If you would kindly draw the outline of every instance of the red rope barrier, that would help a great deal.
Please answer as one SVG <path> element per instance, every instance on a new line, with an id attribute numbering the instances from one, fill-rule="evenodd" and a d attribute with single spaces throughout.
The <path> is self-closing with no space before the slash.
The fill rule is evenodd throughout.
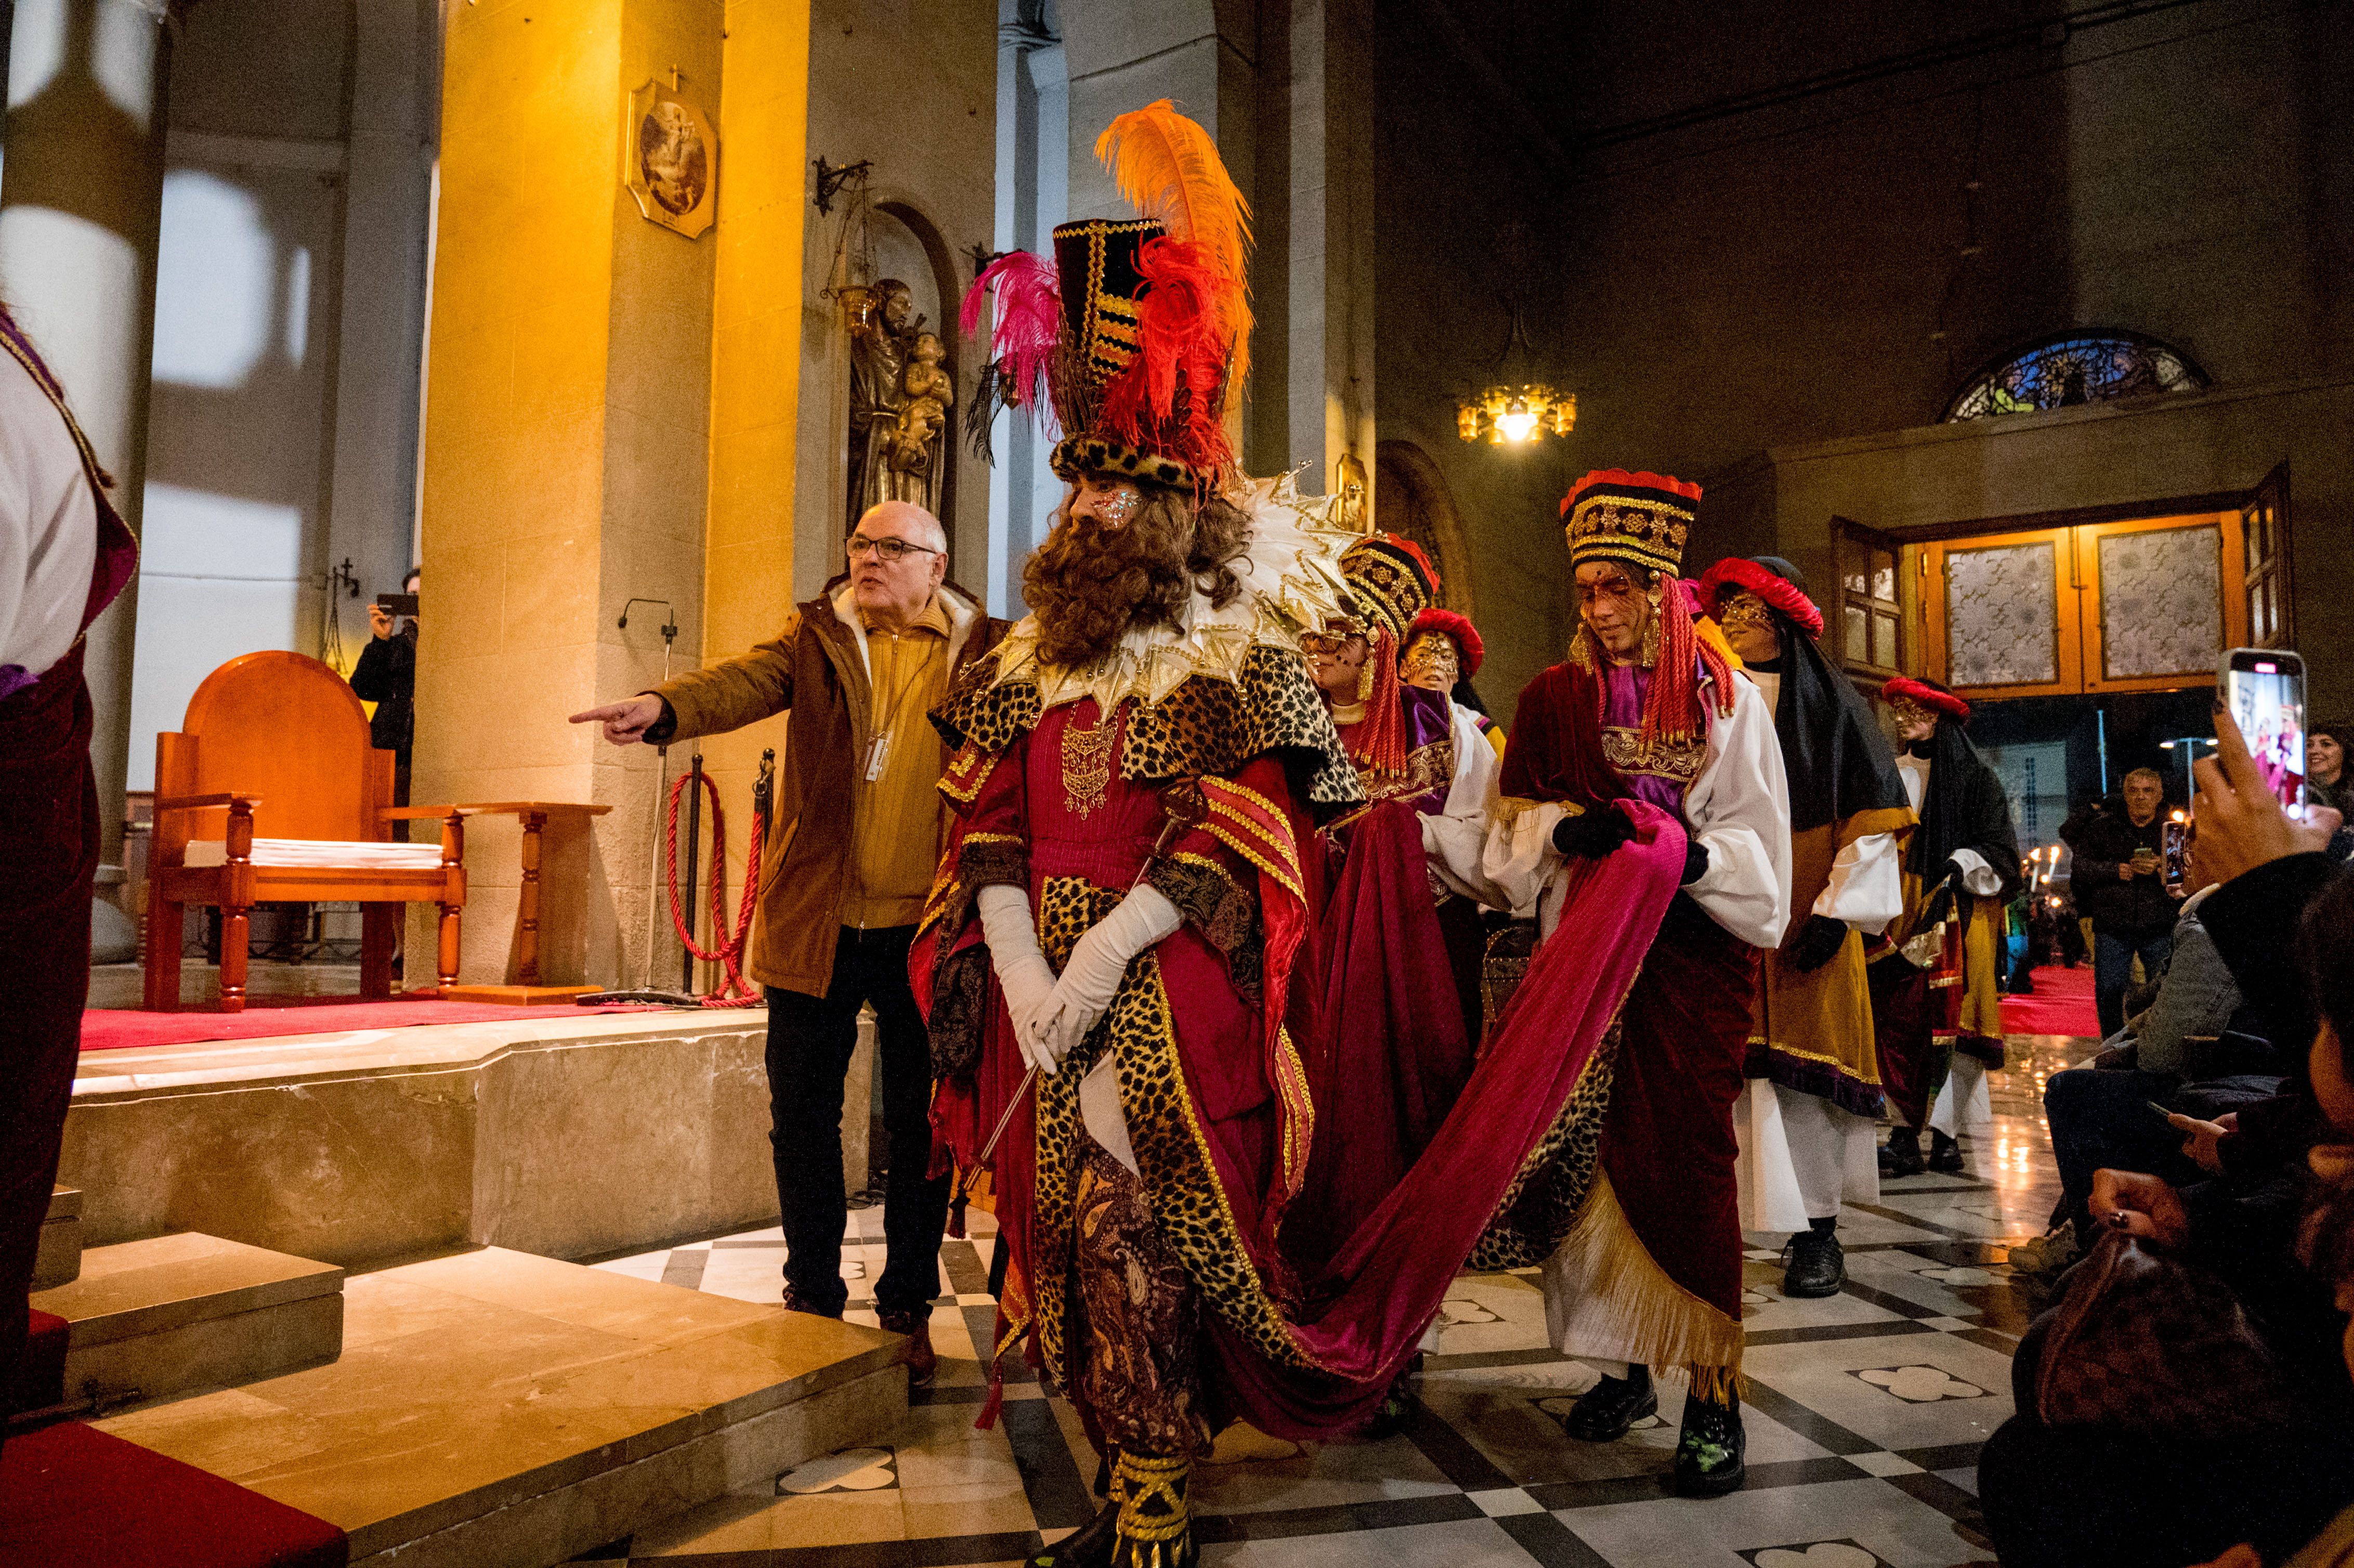
<path id="1" fill-rule="evenodd" d="M 740 972 L 739 960 L 744 953 L 755 909 L 765 826 L 764 819 L 756 812 L 747 852 L 746 873 L 735 933 L 709 950 L 695 942 L 684 916 L 678 885 L 677 848 L 680 795 L 695 776 L 682 774 L 673 783 L 669 796 L 666 833 L 667 889 L 674 928 L 684 947 L 700 961 L 722 963 L 728 983 L 719 991 L 701 999 L 705 1007 L 743 1007 L 761 1004 L 763 998 Z M 710 774 L 700 774 L 701 784 L 708 790 L 713 836 L 712 857 L 715 871 L 710 888 L 710 912 L 715 933 L 727 931 L 724 889 L 726 853 L 724 817 L 717 785 Z"/>

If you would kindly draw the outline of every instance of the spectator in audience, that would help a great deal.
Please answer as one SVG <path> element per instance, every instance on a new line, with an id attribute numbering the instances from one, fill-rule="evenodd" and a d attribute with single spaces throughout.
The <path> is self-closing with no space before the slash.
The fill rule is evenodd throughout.
<path id="1" fill-rule="evenodd" d="M 2313 1179 L 2306 1157 L 2323 1136 L 2354 1136 L 2354 1085 L 2338 1046 L 2342 1031 L 2354 1030 L 2354 976 L 2341 957 L 2354 932 L 2354 884 L 2318 849 L 2337 825 L 2334 812 L 2309 827 L 2291 821 L 2270 793 L 2229 714 L 2217 713 L 2218 757 L 2197 765 L 2199 857 L 2216 886 L 2199 915 L 2237 985 L 2274 1040 L 2310 1042 L 2309 1063 L 2264 1116 L 2252 1106 L 2235 1127 L 2191 1123 L 2184 1151 L 2214 1178 L 2179 1188 L 2155 1175 L 2103 1169 L 2093 1179 L 2091 1216 L 2168 1260 L 2221 1281 L 2278 1366 L 2295 1414 L 2263 1430 L 2187 1436 L 2138 1415 L 2099 1425 L 2049 1426 L 2037 1418 L 2050 1315 L 2031 1329 L 2013 1362 L 2019 1413 L 1995 1434 L 1981 1456 L 1979 1480 L 1988 1527 L 2005 1568 L 2048 1568 L 2093 1563 L 2175 1568 L 2248 1544 L 2234 1566 L 2279 1562 L 2354 1499 L 2354 1388 L 2340 1351 L 2346 1319 L 2333 1308 L 2331 1289 L 2297 1262 L 2298 1215 Z M 2152 1369 L 2178 1389 L 2196 1390 L 2216 1372 L 2206 1362 Z M 2211 1387 L 2202 1392 L 2221 1404 L 2244 1391 Z M 2075 1288 L 2100 1287 L 2090 1269 L 2074 1276 Z"/>
<path id="2" fill-rule="evenodd" d="M 2354 725 L 2328 723 L 2313 725 L 2306 733 L 2306 781 L 2308 801 L 2311 805 L 2334 809 L 2345 814 L 2349 802 L 2343 770 L 2348 745 L 2354 736 Z"/>
<path id="3" fill-rule="evenodd" d="M 2112 1036 L 2123 1026 L 2125 992 L 2132 980 L 2133 960 L 2140 958 L 2147 980 L 2156 980 L 2168 962 L 2179 898 L 2168 888 L 2162 860 L 2163 779 L 2152 768 L 2136 768 L 2124 778 L 2122 800 L 2096 799 L 2072 815 L 2060 832 L 2073 853 L 2072 887 L 2079 911 L 2093 921 L 2096 1003 L 2103 1037 Z"/>
<path id="4" fill-rule="evenodd" d="M 2194 850 L 2187 864 L 2184 885 L 2200 889 L 2184 901 L 2173 935 L 2173 957 L 2150 1007 L 2109 1038 L 2091 1066 L 2061 1071 L 2048 1079 L 2044 1103 L 2063 1191 L 2048 1234 L 2009 1250 L 2014 1269 L 2032 1274 L 2055 1273 L 2093 1244 L 2094 1230 L 2086 1207 L 2094 1171 L 2106 1167 L 2148 1172 L 2179 1181 L 2197 1181 L 2198 1170 L 2179 1150 L 2183 1135 L 2150 1110 L 2151 1103 L 2170 1103 L 2186 1078 L 2204 1075 L 2191 1058 L 2192 1043 L 2250 1025 L 2237 987 L 2198 915 L 2212 886 L 2200 876 Z"/>
<path id="5" fill-rule="evenodd" d="M 408 805 L 411 776 L 415 673 L 419 630 L 416 617 L 397 618 L 381 604 L 371 603 L 368 609 L 371 638 L 354 667 L 348 681 L 355 695 L 376 705 L 370 720 L 371 746 L 395 753 L 395 805 Z M 419 592 L 420 571 L 412 567 L 404 579 L 402 592 L 413 595 Z"/>
<path id="6" fill-rule="evenodd" d="M 848 570 L 791 612 L 775 639 L 637 696 L 572 715 L 571 723 L 598 723 L 613 744 L 662 743 L 726 732 L 784 712 L 789 716 L 776 800 L 777 830 L 767 838 L 746 969 L 766 988 L 772 1151 L 786 1246 L 784 1305 L 790 1310 L 839 1319 L 848 1299 L 840 1260 L 847 1212 L 840 1126 L 860 1010 L 871 1003 L 877 1021 L 876 1081 L 889 1150 L 885 1209 L 885 1266 L 872 1290 L 881 1327 L 910 1337 L 910 1380 L 928 1383 L 938 1366 L 928 1330 L 949 1197 L 948 1179 L 931 1176 L 930 1044 L 910 985 L 907 961 L 946 830 L 947 810 L 938 790 L 949 757 L 928 715 L 957 675 L 995 645 L 1008 629 L 967 591 L 945 580 L 949 540 L 938 519 L 911 503 L 886 500 L 864 512 L 843 546 Z"/>

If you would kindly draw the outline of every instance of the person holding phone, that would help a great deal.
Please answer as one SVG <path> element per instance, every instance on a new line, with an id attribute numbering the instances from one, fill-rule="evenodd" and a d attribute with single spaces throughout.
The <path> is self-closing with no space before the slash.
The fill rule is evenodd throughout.
<path id="1" fill-rule="evenodd" d="M 2168 885 L 2163 856 L 2163 779 L 2154 769 L 2140 767 L 2125 776 L 2121 797 L 2095 800 L 2073 813 L 2060 832 L 2073 856 L 2072 885 L 2079 909 L 2094 922 L 2095 996 L 2102 1036 L 2107 1039 L 2123 1027 L 2125 994 L 2132 982 L 2133 961 L 2139 957 L 2147 980 L 2158 980 L 2168 961 L 2182 894 Z"/>
<path id="2" fill-rule="evenodd" d="M 348 677 L 355 694 L 376 705 L 370 722 L 372 747 L 395 753 L 395 805 L 406 806 L 409 800 L 414 720 L 414 688 L 419 628 L 416 615 L 397 619 L 392 609 L 380 601 L 369 605 L 371 638 Z M 413 567 L 403 580 L 403 593 L 413 597 L 419 591 L 420 571 Z"/>

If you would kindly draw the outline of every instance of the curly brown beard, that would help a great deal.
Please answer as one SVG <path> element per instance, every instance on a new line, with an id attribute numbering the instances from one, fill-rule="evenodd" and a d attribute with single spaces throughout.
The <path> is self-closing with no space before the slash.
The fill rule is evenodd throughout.
<path id="1" fill-rule="evenodd" d="M 1229 563 L 1241 554 L 1248 534 L 1248 517 L 1230 503 L 1215 497 L 1195 510 L 1189 492 L 1145 485 L 1141 503 L 1121 530 L 1106 530 L 1093 516 L 1072 519 L 1067 511 L 1023 567 L 1024 596 L 1039 624 L 1039 658 L 1051 666 L 1086 667 L 1109 652 L 1131 628 L 1160 625 L 1174 629 L 1197 581 L 1215 607 L 1223 608 L 1239 595 L 1240 584 Z"/>

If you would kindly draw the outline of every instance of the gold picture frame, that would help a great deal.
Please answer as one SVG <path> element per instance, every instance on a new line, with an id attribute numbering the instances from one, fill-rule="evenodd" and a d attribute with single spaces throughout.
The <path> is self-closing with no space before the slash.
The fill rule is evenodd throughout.
<path id="1" fill-rule="evenodd" d="M 716 132 L 701 107 L 673 89 L 652 79 L 628 95 L 621 177 L 646 219 L 693 239 L 709 228 L 715 220 L 719 145 Z"/>

